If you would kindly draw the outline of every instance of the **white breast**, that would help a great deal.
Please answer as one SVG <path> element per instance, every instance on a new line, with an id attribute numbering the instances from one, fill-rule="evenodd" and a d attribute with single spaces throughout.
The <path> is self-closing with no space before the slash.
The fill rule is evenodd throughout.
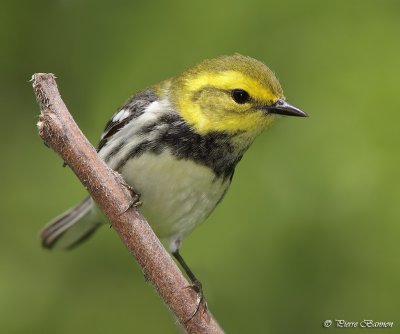
<path id="1" fill-rule="evenodd" d="M 147 152 L 134 159 L 129 160 L 120 171 L 128 184 L 141 194 L 142 206 L 139 208 L 159 237 L 169 239 L 171 251 L 178 247 L 181 240 L 198 224 L 205 220 L 214 208 L 229 186 L 230 181 L 217 179 L 212 171 L 207 167 L 195 163 L 189 160 L 176 160 L 171 154 L 169 150 L 165 150 L 162 154 L 156 154 Z"/>

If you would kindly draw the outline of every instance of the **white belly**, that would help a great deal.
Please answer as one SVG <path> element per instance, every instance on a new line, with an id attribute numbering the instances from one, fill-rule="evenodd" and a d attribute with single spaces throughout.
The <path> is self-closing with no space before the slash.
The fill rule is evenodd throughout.
<path id="1" fill-rule="evenodd" d="M 142 205 L 139 209 L 143 214 L 159 237 L 169 239 L 170 248 L 176 248 L 170 243 L 176 243 L 178 248 L 181 240 L 198 224 L 205 220 L 214 208 L 229 186 L 230 181 L 217 179 L 214 174 L 209 168 L 197 164 L 189 160 L 175 160 L 167 149 L 161 154 L 145 153 L 134 159 L 129 160 L 120 171 L 127 183 L 141 194 Z"/>

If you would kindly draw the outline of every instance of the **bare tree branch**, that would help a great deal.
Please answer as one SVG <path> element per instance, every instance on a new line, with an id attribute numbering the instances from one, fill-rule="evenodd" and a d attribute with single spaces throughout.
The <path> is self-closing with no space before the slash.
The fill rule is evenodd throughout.
<path id="1" fill-rule="evenodd" d="M 141 267 L 145 276 L 153 285 L 161 297 L 184 328 L 190 333 L 224 333 L 216 321 L 209 312 L 202 307 L 192 319 L 187 322 L 196 306 L 197 295 L 193 290 L 187 288 L 189 284 L 162 245 L 144 218 L 133 208 L 128 208 L 132 200 L 130 193 L 122 183 L 119 175 L 110 169 L 98 156 L 96 151 L 83 134 L 69 113 L 59 93 L 53 74 L 37 73 L 32 76 L 33 88 L 41 109 L 41 113 L 38 125 L 39 134 L 46 144 L 59 154 L 64 161 L 70 166 L 97 204 L 106 215 L 123 242 L 135 258 Z"/>

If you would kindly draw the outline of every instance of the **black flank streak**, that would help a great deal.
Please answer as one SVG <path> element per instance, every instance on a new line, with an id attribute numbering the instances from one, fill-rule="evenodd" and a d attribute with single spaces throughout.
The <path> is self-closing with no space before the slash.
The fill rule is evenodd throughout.
<path id="1" fill-rule="evenodd" d="M 109 155 L 105 157 L 105 162 L 107 163 L 122 149 L 126 143 L 126 141 L 122 141 L 117 145 L 115 146 L 113 150 L 109 153 Z"/>

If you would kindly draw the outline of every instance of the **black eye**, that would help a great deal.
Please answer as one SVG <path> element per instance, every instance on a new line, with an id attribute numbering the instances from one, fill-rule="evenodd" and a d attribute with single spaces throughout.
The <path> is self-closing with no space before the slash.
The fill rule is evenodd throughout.
<path id="1" fill-rule="evenodd" d="M 250 97 L 248 93 L 244 90 L 240 89 L 234 89 L 231 91 L 231 95 L 234 101 L 239 104 L 243 104 L 249 101 Z"/>

